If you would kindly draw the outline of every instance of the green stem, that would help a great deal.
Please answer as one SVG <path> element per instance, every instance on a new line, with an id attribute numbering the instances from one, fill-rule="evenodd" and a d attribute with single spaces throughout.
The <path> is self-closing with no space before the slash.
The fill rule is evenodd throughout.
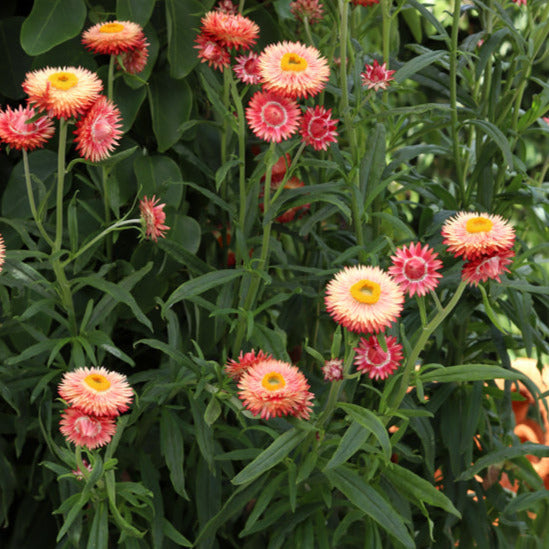
<path id="1" fill-rule="evenodd" d="M 108 194 L 107 179 L 107 170 L 103 165 L 101 168 L 101 178 L 102 184 L 103 198 L 105 217 L 105 225 L 109 225 L 111 221 L 111 216 L 110 203 Z M 112 251 L 113 243 L 112 239 L 109 235 L 105 241 L 106 250 L 106 254 L 108 262 L 112 262 Z"/>
<path id="2" fill-rule="evenodd" d="M 223 104 L 227 109 L 230 113 L 229 101 L 230 87 L 230 83 L 232 79 L 232 68 L 228 66 L 224 68 L 223 77 Z M 227 138 L 229 130 L 229 122 L 225 116 L 223 120 L 223 125 L 221 139 L 221 163 L 222 167 L 226 162 L 227 158 Z"/>
<path id="3" fill-rule="evenodd" d="M 390 46 L 391 24 L 391 0 L 381 0 L 382 22 L 382 46 L 383 60 L 386 64 L 386 68 L 389 69 L 390 55 Z"/>
<path id="4" fill-rule="evenodd" d="M 83 462 L 82 455 L 82 446 L 76 444 L 75 449 L 75 458 L 77 469 L 82 474 L 84 482 L 86 482 L 90 475 L 90 472 Z"/>
<path id="5" fill-rule="evenodd" d="M 310 45 L 315 46 L 315 44 L 311 33 L 310 26 L 308 19 L 308 17 L 304 17 L 303 21 L 305 29 L 305 33 L 310 44 Z"/>
<path id="6" fill-rule="evenodd" d="M 113 97 L 114 74 L 115 55 L 111 55 L 110 58 L 109 66 L 108 70 L 107 91 L 107 98 L 112 101 Z"/>

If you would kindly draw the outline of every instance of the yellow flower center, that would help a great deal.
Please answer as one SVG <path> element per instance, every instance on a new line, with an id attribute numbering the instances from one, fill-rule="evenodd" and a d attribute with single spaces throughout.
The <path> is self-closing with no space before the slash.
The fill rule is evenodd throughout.
<path id="1" fill-rule="evenodd" d="M 105 391 L 109 389 L 111 385 L 110 381 L 104 376 L 98 373 L 90 374 L 84 378 L 84 382 L 91 388 L 95 390 L 100 392 Z"/>
<path id="2" fill-rule="evenodd" d="M 299 72 L 303 71 L 307 68 L 308 64 L 306 60 L 298 55 L 294 53 L 287 53 L 283 55 L 281 62 L 281 69 L 285 71 L 290 71 Z"/>
<path id="3" fill-rule="evenodd" d="M 488 232 L 493 228 L 493 222 L 489 219 L 481 216 L 479 217 L 470 218 L 466 223 L 466 228 L 467 232 L 471 233 Z"/>
<path id="4" fill-rule="evenodd" d="M 116 33 L 120 32 L 124 29 L 124 25 L 123 25 L 119 23 L 111 22 L 113 23 L 107 23 L 101 26 L 99 30 L 102 33 Z"/>
<path id="5" fill-rule="evenodd" d="M 284 377 L 280 373 L 276 372 L 270 372 L 263 377 L 262 382 L 262 386 L 269 391 L 272 391 L 284 388 L 286 384 Z"/>
<path id="6" fill-rule="evenodd" d="M 369 304 L 373 304 L 377 302 L 380 298 L 381 288 L 379 284 L 373 281 L 364 279 L 359 281 L 352 285 L 351 290 L 351 294 L 354 299 L 362 303 Z"/>
<path id="7" fill-rule="evenodd" d="M 52 86 L 60 90 L 67 90 L 71 88 L 77 84 L 78 80 L 77 76 L 73 73 L 69 72 L 58 72 L 50 75 L 48 79 Z"/>

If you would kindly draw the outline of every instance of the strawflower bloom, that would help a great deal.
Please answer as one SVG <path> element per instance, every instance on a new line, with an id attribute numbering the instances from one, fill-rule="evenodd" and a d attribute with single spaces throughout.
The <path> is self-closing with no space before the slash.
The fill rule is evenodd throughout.
<path id="1" fill-rule="evenodd" d="M 0 273 L 2 270 L 5 260 L 6 251 L 4 241 L 1 235 L 0 236 Z"/>
<path id="2" fill-rule="evenodd" d="M 50 139 L 54 132 L 54 128 L 52 120 L 45 116 L 39 118 L 32 122 L 27 122 L 37 114 L 31 106 L 24 107 L 21 105 L 16 109 L 12 110 L 8 105 L 5 110 L 0 112 L 0 139 L 11 147 L 20 150 L 31 150 L 42 146 Z"/>
<path id="3" fill-rule="evenodd" d="M 236 63 L 233 67 L 233 69 L 240 81 L 247 84 L 260 84 L 259 65 L 259 57 L 257 53 L 253 52 L 250 52 L 246 55 L 239 56 L 235 58 Z"/>
<path id="4" fill-rule="evenodd" d="M 438 272 L 443 266 L 442 261 L 437 259 L 438 254 L 426 244 L 422 249 L 420 242 L 412 243 L 408 247 L 404 246 L 397 249 L 395 255 L 391 257 L 393 264 L 388 270 L 389 273 L 400 286 L 403 291 L 408 292 L 411 297 L 415 294 L 419 296 L 423 296 L 437 287 L 439 280 L 443 276 Z"/>
<path id="5" fill-rule="evenodd" d="M 515 237 L 514 228 L 507 223 L 501 216 L 484 213 L 468 212 L 460 212 L 450 218 L 443 224 L 441 233 L 444 238 L 443 243 L 447 245 L 449 252 L 466 260 L 478 258 L 482 256 L 489 256 L 497 254 L 512 247 Z"/>
<path id="6" fill-rule="evenodd" d="M 41 111 L 46 111 L 50 117 L 63 118 L 77 117 L 85 113 L 90 106 L 95 102 L 103 88 L 101 81 L 95 73 L 81 67 L 68 67 L 58 68 L 46 67 L 46 68 L 27 73 L 26 78 L 22 85 L 23 89 L 28 96 L 28 103 L 34 105 Z"/>
<path id="7" fill-rule="evenodd" d="M 326 361 L 322 368 L 323 375 L 326 381 L 338 381 L 343 379 L 343 361 L 340 359 L 332 359 L 327 361 Z"/>
<path id="8" fill-rule="evenodd" d="M 222 71 L 224 67 L 230 65 L 230 55 L 228 50 L 208 35 L 203 34 L 199 34 L 196 38 L 197 45 L 193 46 L 198 50 L 198 56 L 201 60 L 201 62 L 207 63 L 215 69 Z"/>
<path id="9" fill-rule="evenodd" d="M 356 5 L 361 5 L 366 7 L 378 4 L 379 2 L 379 0 L 351 0 L 351 4 L 352 3 Z"/>
<path id="10" fill-rule="evenodd" d="M 364 338 L 360 338 L 359 346 L 355 349 L 356 355 L 354 361 L 358 371 L 363 373 L 367 373 L 370 379 L 385 379 L 390 375 L 398 368 L 403 357 L 402 352 L 402 345 L 398 344 L 395 337 L 389 336 L 385 339 L 387 348 L 387 352 L 383 350 L 376 336 L 370 336 L 368 339 Z"/>
<path id="11" fill-rule="evenodd" d="M 317 105 L 313 108 L 309 107 L 304 114 L 301 126 L 300 132 L 304 143 L 313 147 L 316 151 L 323 150 L 327 150 L 329 143 L 336 142 L 338 134 L 336 128 L 338 120 L 331 118 L 331 109 L 326 109 L 322 106 Z"/>
<path id="12" fill-rule="evenodd" d="M 136 49 L 142 43 L 144 36 L 142 28 L 139 24 L 128 21 L 114 21 L 98 23 L 85 31 L 82 36 L 82 42 L 87 49 L 93 52 L 100 54 L 116 55 Z"/>
<path id="13" fill-rule="evenodd" d="M 302 419 L 309 419 L 312 405 L 311 401 L 314 397 L 313 393 L 309 392 L 309 385 L 303 373 L 296 367 L 288 363 L 273 359 L 268 359 L 254 365 L 245 372 L 241 377 L 238 384 L 240 398 L 247 409 L 251 411 L 253 415 L 259 415 L 264 419 L 286 415 L 292 415 Z"/>
<path id="14" fill-rule="evenodd" d="M 349 330 L 356 333 L 379 332 L 390 326 L 401 313 L 404 300 L 404 293 L 397 283 L 386 273 L 378 267 L 364 266 L 351 266 L 343 269 L 329 282 L 326 289 L 325 304 L 328 311 L 334 320 Z"/>
<path id="15" fill-rule="evenodd" d="M 304 20 L 306 17 L 310 25 L 320 21 L 323 16 L 323 7 L 319 0 L 293 0 L 290 4 L 290 11 L 297 19 Z"/>
<path id="16" fill-rule="evenodd" d="M 513 2 L 519 6 L 523 5 L 526 6 L 527 4 L 527 0 L 513 0 Z"/>
<path id="17" fill-rule="evenodd" d="M 246 117 L 249 125 L 256 136 L 267 141 L 280 143 L 279 142 L 289 138 L 297 130 L 301 116 L 301 112 L 295 100 L 270 92 L 258 91 L 251 98 L 246 109 Z"/>
<path id="18" fill-rule="evenodd" d="M 390 82 L 395 79 L 391 76 L 397 71 L 386 69 L 386 62 L 381 65 L 375 59 L 372 65 L 366 64 L 365 67 L 365 72 L 361 73 L 362 85 L 367 87 L 369 89 L 374 89 L 375 91 L 388 89 Z"/>
<path id="19" fill-rule="evenodd" d="M 104 96 L 100 96 L 84 116 L 76 122 L 75 137 L 76 148 L 82 157 L 93 162 L 98 162 L 110 156 L 110 154 L 117 145 L 122 134 L 120 112 L 116 106 Z"/>
<path id="20" fill-rule="evenodd" d="M 218 4 L 215 9 L 216 11 L 223 12 L 229 14 L 235 15 L 238 13 L 238 9 L 236 5 L 235 6 L 231 0 L 220 0 Z"/>
<path id="21" fill-rule="evenodd" d="M 67 440 L 79 446 L 84 446 L 91 450 L 109 443 L 116 430 L 115 418 L 111 416 L 99 416 L 89 413 L 84 412 L 80 408 L 70 407 L 63 411 L 60 423 L 60 430 Z"/>
<path id="22" fill-rule="evenodd" d="M 465 264 L 462 270 L 462 279 L 472 285 L 478 286 L 479 282 L 484 282 L 489 279 L 493 279 L 501 283 L 500 276 L 505 272 L 509 272 L 508 265 L 512 263 L 512 258 L 516 254 L 511 250 L 505 250 L 491 256 L 484 256 L 471 260 Z"/>
<path id="23" fill-rule="evenodd" d="M 143 71 L 147 63 L 148 57 L 148 46 L 151 45 L 147 42 L 145 37 L 143 37 L 135 48 L 120 54 L 117 59 L 117 66 L 121 68 L 129 74 L 137 74 Z"/>
<path id="24" fill-rule="evenodd" d="M 157 204 L 161 200 L 154 195 L 150 200 L 145 195 L 139 205 L 141 215 L 146 231 L 146 237 L 151 239 L 156 242 L 159 237 L 165 238 L 165 232 L 169 230 L 169 227 L 164 224 L 166 216 L 165 212 L 163 210 L 166 204 Z"/>
<path id="25" fill-rule="evenodd" d="M 256 354 L 254 350 L 249 351 L 251 352 L 244 353 L 241 351 L 237 359 L 230 359 L 224 366 L 225 373 L 230 377 L 236 381 L 238 381 L 249 368 L 262 361 L 272 359 L 271 355 L 260 350 Z"/>
<path id="26" fill-rule="evenodd" d="M 257 24 L 250 19 L 239 14 L 234 14 L 221 11 L 209 11 L 201 20 L 201 32 L 210 37 L 221 45 L 229 48 L 233 47 L 236 49 L 248 49 L 254 45 L 259 35 L 259 28 Z"/>
<path id="27" fill-rule="evenodd" d="M 320 92 L 324 87 L 330 72 L 326 59 L 320 56 L 319 50 L 312 46 L 307 46 L 297 42 L 284 41 L 267 46 L 259 57 L 260 74 L 265 88 L 286 96 L 294 98 L 300 97 L 304 98 L 313 96 Z"/>
<path id="28" fill-rule="evenodd" d="M 59 395 L 74 408 L 78 408 L 82 413 L 100 416 L 115 416 L 128 410 L 133 397 L 133 391 L 127 381 L 126 376 L 102 367 L 83 367 L 64 374 L 58 389 Z"/>

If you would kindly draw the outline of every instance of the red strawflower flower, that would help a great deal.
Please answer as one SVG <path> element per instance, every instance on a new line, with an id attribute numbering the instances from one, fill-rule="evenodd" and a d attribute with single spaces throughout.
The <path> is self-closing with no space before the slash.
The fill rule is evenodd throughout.
<path id="1" fill-rule="evenodd" d="M 114 104 L 104 96 L 100 96 L 99 98 L 82 118 L 76 122 L 75 137 L 76 148 L 82 157 L 93 162 L 98 162 L 110 156 L 110 154 L 117 145 L 123 133 L 121 129 L 121 119 L 120 112 Z"/>
<path id="2" fill-rule="evenodd" d="M 471 260 L 464 265 L 462 272 L 462 279 L 472 285 L 478 286 L 479 282 L 484 282 L 489 279 L 494 279 L 501 283 L 500 275 L 506 272 L 510 272 L 507 266 L 512 263 L 512 258 L 516 254 L 511 250 L 505 250 L 494 255 L 488 256 L 484 256 Z"/>
<path id="3" fill-rule="evenodd" d="M 323 373 L 325 381 L 338 381 L 343 379 L 343 361 L 340 359 L 332 359 L 327 361 L 326 361 L 322 368 Z"/>
<path id="4" fill-rule="evenodd" d="M 258 25 L 248 18 L 238 14 L 227 13 L 222 11 L 209 11 L 201 20 L 201 32 L 210 37 L 221 45 L 229 48 L 233 47 L 236 49 L 248 49 L 254 45 L 259 35 L 259 29 Z"/>
<path id="5" fill-rule="evenodd" d="M 146 237 L 151 239 L 156 242 L 159 237 L 165 238 L 165 233 L 169 230 L 168 226 L 164 225 L 166 215 L 163 209 L 166 205 L 157 203 L 161 200 L 154 195 L 150 200 L 145 195 L 139 205 L 142 220 L 146 230 Z"/>
<path id="6" fill-rule="evenodd" d="M 326 110 L 323 106 L 316 106 L 314 108 L 308 107 L 304 115 L 301 126 L 300 132 L 304 143 L 311 146 L 316 150 L 327 150 L 329 143 L 336 142 L 338 134 L 336 128 L 338 120 L 331 118 L 331 109 Z"/>
<path id="7" fill-rule="evenodd" d="M 378 340 L 377 336 L 370 336 L 368 339 L 360 338 L 359 346 L 355 349 L 356 355 L 354 361 L 358 371 L 369 374 L 370 379 L 385 379 L 397 369 L 403 357 L 402 352 L 402 345 L 398 344 L 395 337 L 389 336 L 385 338 L 387 349 L 386 353 L 382 348 Z"/>
<path id="8" fill-rule="evenodd" d="M 13 110 L 8 105 L 4 111 L 0 111 L 0 139 L 6 143 L 11 147 L 19 150 L 23 149 L 30 150 L 43 146 L 54 133 L 54 128 L 52 120 L 45 116 L 39 118 L 32 122 L 27 122 L 37 114 L 31 106 L 23 107 L 21 104 L 17 109 Z"/>
<path id="9" fill-rule="evenodd" d="M 233 69 L 240 81 L 247 84 L 260 84 L 259 63 L 259 56 L 254 52 L 250 52 L 246 55 L 239 56 L 235 58 L 236 63 L 233 67 Z"/>
<path id="10" fill-rule="evenodd" d="M 137 74 L 143 71 L 147 63 L 148 57 L 148 48 L 149 44 L 144 36 L 143 37 L 134 49 L 123 52 L 119 55 L 119 59 L 117 59 L 117 66 L 121 68 L 129 74 Z"/>
<path id="11" fill-rule="evenodd" d="M 128 21 L 112 21 L 104 23 L 98 23 L 85 31 L 82 36 L 82 42 L 87 49 L 99 54 L 119 55 L 121 53 L 130 51 L 138 47 L 140 43 L 144 40 L 144 36 L 142 28 L 139 24 Z"/>
<path id="12" fill-rule="evenodd" d="M 301 20 L 307 19 L 310 24 L 313 24 L 321 20 L 323 16 L 323 7 L 319 0 L 293 0 L 290 4 L 290 11 L 295 17 Z"/>
<path id="13" fill-rule="evenodd" d="M 392 76 L 396 71 L 386 69 L 386 63 L 379 65 L 378 61 L 374 60 L 373 65 L 365 64 L 365 72 L 361 73 L 362 83 L 363 86 L 367 86 L 368 89 L 373 89 L 377 91 L 381 89 L 384 90 L 388 88 L 390 81 L 394 80 Z"/>
<path id="14" fill-rule="evenodd" d="M 224 67 L 230 65 L 230 56 L 228 50 L 210 36 L 205 34 L 199 34 L 196 38 L 197 45 L 193 47 L 198 49 L 198 55 L 202 62 L 207 62 L 209 66 L 213 66 L 216 69 L 222 71 Z"/>
<path id="15" fill-rule="evenodd" d="M 116 430 L 115 419 L 111 416 L 99 416 L 89 413 L 87 413 L 76 407 L 71 407 L 63 410 L 60 425 L 60 430 L 67 440 L 79 446 L 84 446 L 91 450 L 109 443 Z"/>
<path id="16" fill-rule="evenodd" d="M 361 5 L 366 7 L 378 4 L 379 2 L 379 0 L 351 0 L 351 4 L 352 3 L 356 5 Z"/>
<path id="17" fill-rule="evenodd" d="M 244 354 L 240 352 L 238 359 L 230 359 L 224 366 L 225 373 L 230 377 L 236 381 L 238 381 L 241 377 L 249 368 L 262 361 L 272 359 L 272 355 L 265 353 L 261 350 L 256 354 L 254 350 L 252 350 Z"/>
<path id="18" fill-rule="evenodd" d="M 256 136 L 264 140 L 278 143 L 284 139 L 288 139 L 297 130 L 301 116 L 301 112 L 295 100 L 271 92 L 259 91 L 252 96 L 246 109 L 246 117 L 249 125 Z"/>
<path id="19" fill-rule="evenodd" d="M 391 257 L 393 264 L 388 270 L 389 273 L 400 286 L 403 291 L 408 292 L 411 297 L 415 294 L 422 296 L 435 289 L 438 284 L 439 280 L 443 276 L 437 271 L 443 267 L 442 261 L 436 258 L 438 254 L 431 249 L 427 244 L 422 248 L 419 242 L 415 244 L 411 243 L 408 247 L 404 246 L 397 249 L 395 255 Z"/>

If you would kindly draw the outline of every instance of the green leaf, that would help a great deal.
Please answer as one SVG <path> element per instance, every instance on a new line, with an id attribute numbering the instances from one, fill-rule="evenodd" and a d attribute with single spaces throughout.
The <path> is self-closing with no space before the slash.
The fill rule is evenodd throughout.
<path id="1" fill-rule="evenodd" d="M 509 143 L 506 137 L 500 129 L 492 123 L 486 120 L 470 119 L 463 122 L 463 124 L 471 124 L 479 127 L 483 130 L 485 134 L 492 138 L 492 139 L 500 149 L 503 155 L 505 161 L 508 167 L 513 167 L 513 157 Z"/>
<path id="2" fill-rule="evenodd" d="M 381 179 L 381 175 L 385 166 L 386 142 L 386 134 L 384 124 L 377 123 L 374 133 L 370 136 L 364 157 L 361 162 L 360 169 L 359 186 L 361 197 L 359 207 L 362 216 L 364 209 L 364 204 L 370 192 L 374 189 Z"/>
<path id="3" fill-rule="evenodd" d="M 122 119 L 122 131 L 127 132 L 132 126 L 143 102 L 147 94 L 146 86 L 137 89 L 133 89 L 126 85 L 122 79 L 116 79 L 114 83 L 113 97 L 116 104 L 120 111 Z"/>
<path id="4" fill-rule="evenodd" d="M 221 413 L 221 406 L 218 399 L 214 394 L 211 398 L 206 408 L 204 416 L 204 420 L 207 425 L 210 426 L 216 421 Z"/>
<path id="5" fill-rule="evenodd" d="M 69 39 L 74 37 L 80 33 L 83 27 L 87 12 L 85 0 L 35 0 L 30 14 L 23 23 L 20 37 L 22 46 L 28 55 L 35 56 L 45 52 Z"/>
<path id="6" fill-rule="evenodd" d="M 366 441 L 368 439 L 370 431 L 356 421 L 353 421 L 347 429 L 340 441 L 338 447 L 325 467 L 324 471 L 336 468 L 344 463 L 357 452 Z"/>
<path id="7" fill-rule="evenodd" d="M 339 469 L 326 471 L 324 473 L 332 485 L 340 491 L 352 504 L 365 513 L 375 521 L 391 535 L 406 547 L 412 549 L 417 547 L 408 532 L 405 525 L 400 516 L 380 495 L 373 487 L 365 482 L 361 477 L 351 470 L 341 466 Z"/>
<path id="8" fill-rule="evenodd" d="M 523 374 L 497 366 L 482 364 L 468 364 L 435 369 L 419 375 L 423 383 L 436 381 L 441 383 L 474 381 L 498 379 L 505 379 L 518 380 L 524 377 Z"/>
<path id="9" fill-rule="evenodd" d="M 247 535 L 249 531 L 255 524 L 261 515 L 267 508 L 272 499 L 276 495 L 281 482 L 287 473 L 283 472 L 273 478 L 261 492 L 250 514 L 243 530 L 239 533 L 239 537 L 243 537 Z"/>
<path id="10" fill-rule="evenodd" d="M 99 501 L 95 506 L 95 511 L 93 520 L 91 525 L 90 532 L 86 549 L 108 549 L 109 542 L 108 511 L 105 502 Z"/>
<path id="11" fill-rule="evenodd" d="M 160 449 L 165 458 L 170 474 L 170 479 L 175 491 L 181 496 L 188 500 L 189 499 L 185 489 L 184 460 L 184 446 L 183 441 L 182 428 L 176 415 L 165 407 L 162 411 L 160 422 Z"/>
<path id="12" fill-rule="evenodd" d="M 210 426 L 207 425 L 204 420 L 205 407 L 201 401 L 191 397 L 189 401 L 191 405 L 191 411 L 194 423 L 194 433 L 201 453 L 212 472 L 214 469 L 214 441 L 213 432 Z"/>
<path id="13" fill-rule="evenodd" d="M 532 511 L 534 506 L 540 502 L 549 499 L 549 490 L 544 489 L 531 493 L 523 493 L 515 496 L 504 509 L 503 513 L 508 516 L 521 511 Z"/>
<path id="14" fill-rule="evenodd" d="M 3 53 L 0 57 L 0 74 L 4 75 L 0 81 L 0 93 L 12 99 L 22 99 L 25 95 L 21 85 L 25 78 L 26 73 L 31 69 L 31 58 L 27 56 L 21 47 L 19 39 L 21 27 L 24 20 L 24 17 L 8 17 L 0 20 L 0 49 Z"/>
<path id="15" fill-rule="evenodd" d="M 163 521 L 163 525 L 164 533 L 168 538 L 179 546 L 188 547 L 193 547 L 193 543 L 191 542 L 176 529 L 168 520 L 164 518 Z"/>
<path id="16" fill-rule="evenodd" d="M 116 18 L 120 21 L 131 21 L 137 23 L 143 27 L 147 24 L 152 14 L 156 0 L 116 0 Z"/>
<path id="17" fill-rule="evenodd" d="M 300 431 L 293 428 L 281 435 L 276 439 L 256 458 L 231 480 L 232 484 L 239 485 L 253 481 L 282 461 L 308 434 L 304 431 Z"/>
<path id="18" fill-rule="evenodd" d="M 444 50 L 439 50 L 437 51 L 430 51 L 412 58 L 411 60 L 406 63 L 395 72 L 394 77 L 395 81 L 401 82 L 438 60 L 448 55 L 448 52 Z"/>

